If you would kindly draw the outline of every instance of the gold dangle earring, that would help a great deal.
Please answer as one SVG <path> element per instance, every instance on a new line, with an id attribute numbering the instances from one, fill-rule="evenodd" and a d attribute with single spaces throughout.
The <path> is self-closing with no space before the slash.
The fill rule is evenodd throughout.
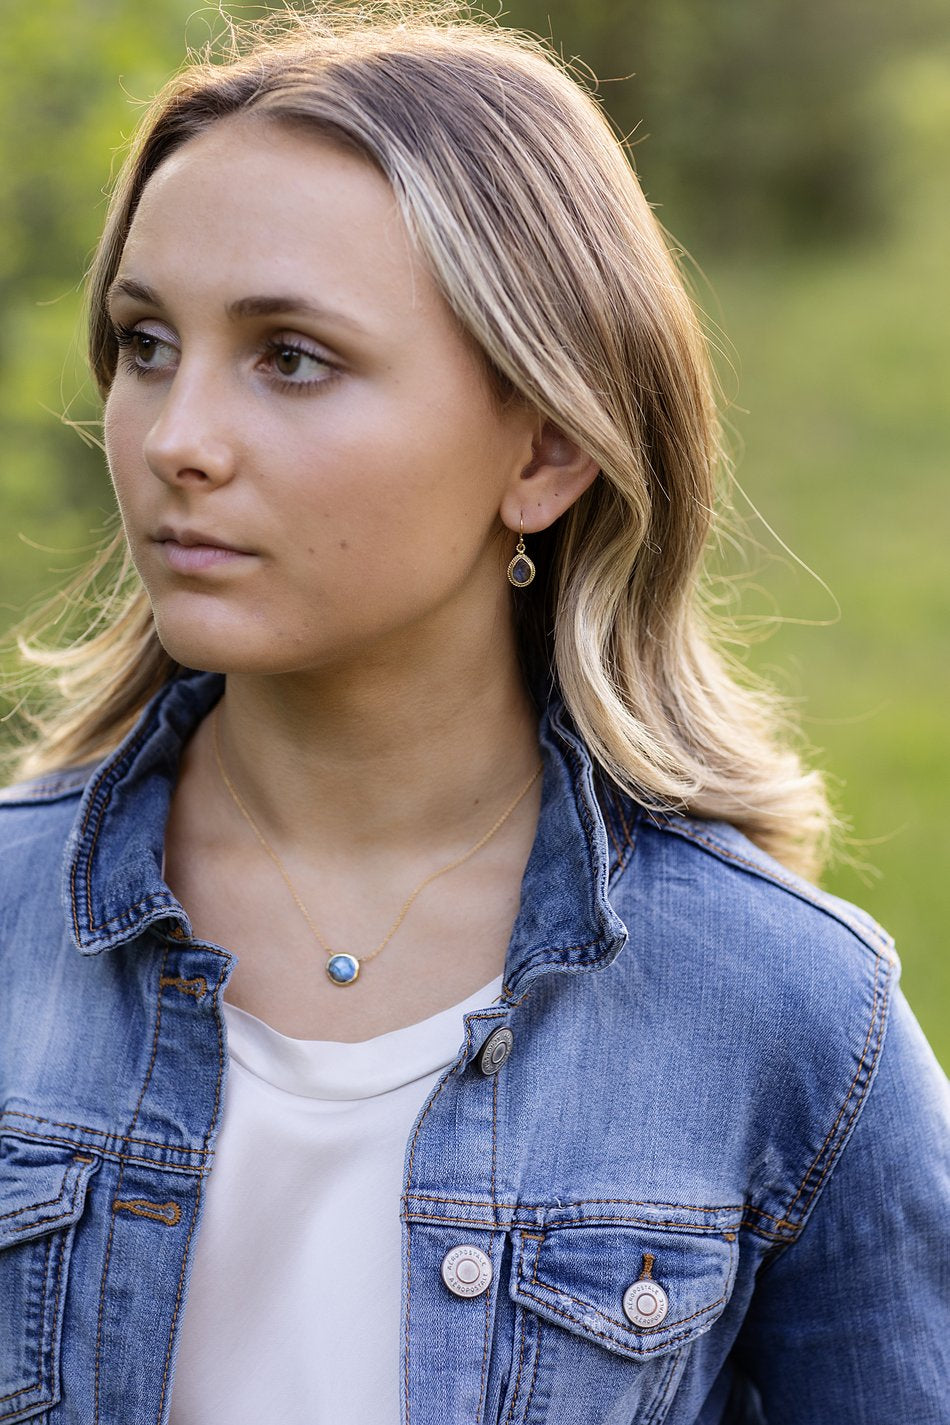
<path id="1" fill-rule="evenodd" d="M 507 567 L 507 576 L 510 583 L 514 586 L 520 588 L 526 587 L 532 583 L 536 575 L 536 569 L 533 562 L 526 553 L 523 535 L 523 515 L 520 519 L 519 537 L 514 556 Z"/>

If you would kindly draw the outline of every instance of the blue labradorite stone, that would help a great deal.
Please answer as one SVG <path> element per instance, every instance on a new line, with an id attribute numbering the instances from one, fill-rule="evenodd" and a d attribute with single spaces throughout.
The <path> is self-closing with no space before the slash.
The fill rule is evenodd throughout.
<path id="1" fill-rule="evenodd" d="M 511 576 L 515 584 L 523 584 L 529 582 L 532 576 L 532 572 L 531 567 L 525 559 L 517 558 L 512 567 Z"/>
<path id="2" fill-rule="evenodd" d="M 339 953 L 330 957 L 326 966 L 327 975 L 335 984 L 342 985 L 350 984 L 358 978 L 360 968 L 358 959 L 350 954 Z"/>

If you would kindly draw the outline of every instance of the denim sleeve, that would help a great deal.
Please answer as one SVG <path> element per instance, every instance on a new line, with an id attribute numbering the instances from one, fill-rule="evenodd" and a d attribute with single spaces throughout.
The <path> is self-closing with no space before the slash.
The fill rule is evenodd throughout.
<path id="1" fill-rule="evenodd" d="M 842 1425 L 946 1425 L 950 1420 L 950 1105 L 946 1080 L 902 995 L 896 992 L 877 1074 L 853 1133 L 798 1240 L 762 1270 L 737 1347 L 738 1362 L 758 1388 L 767 1425 L 813 1425 L 820 1420 Z"/>

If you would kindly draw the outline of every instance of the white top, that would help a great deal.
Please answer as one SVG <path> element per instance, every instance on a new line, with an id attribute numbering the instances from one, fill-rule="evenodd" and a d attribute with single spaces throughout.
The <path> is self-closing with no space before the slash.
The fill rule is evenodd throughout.
<path id="1" fill-rule="evenodd" d="M 205 1425 L 212 1420 L 247 1425 L 285 1418 L 320 1425 L 399 1425 L 401 1230 L 399 1208 L 408 1135 L 428 1095 L 464 1042 L 463 1014 L 485 1007 L 499 996 L 501 976 L 468 1000 L 417 1024 L 359 1043 L 308 1041 L 287 1037 L 237 1007 L 224 1003 L 230 1063 L 214 1169 L 210 1176 L 185 1310 L 171 1406 L 171 1425 Z"/>

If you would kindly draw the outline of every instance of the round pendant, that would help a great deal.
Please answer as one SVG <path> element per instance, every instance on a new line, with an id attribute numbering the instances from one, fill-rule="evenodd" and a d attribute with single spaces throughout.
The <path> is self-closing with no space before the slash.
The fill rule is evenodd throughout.
<path id="1" fill-rule="evenodd" d="M 329 957 L 326 966 L 326 972 L 330 980 L 335 984 L 342 986 L 348 985 L 356 981 L 360 972 L 360 963 L 356 957 L 346 953 L 337 953 Z"/>
<path id="2" fill-rule="evenodd" d="M 536 570 L 533 561 L 525 554 L 519 553 L 508 563 L 507 576 L 511 584 L 517 587 L 526 587 L 535 579 Z"/>

